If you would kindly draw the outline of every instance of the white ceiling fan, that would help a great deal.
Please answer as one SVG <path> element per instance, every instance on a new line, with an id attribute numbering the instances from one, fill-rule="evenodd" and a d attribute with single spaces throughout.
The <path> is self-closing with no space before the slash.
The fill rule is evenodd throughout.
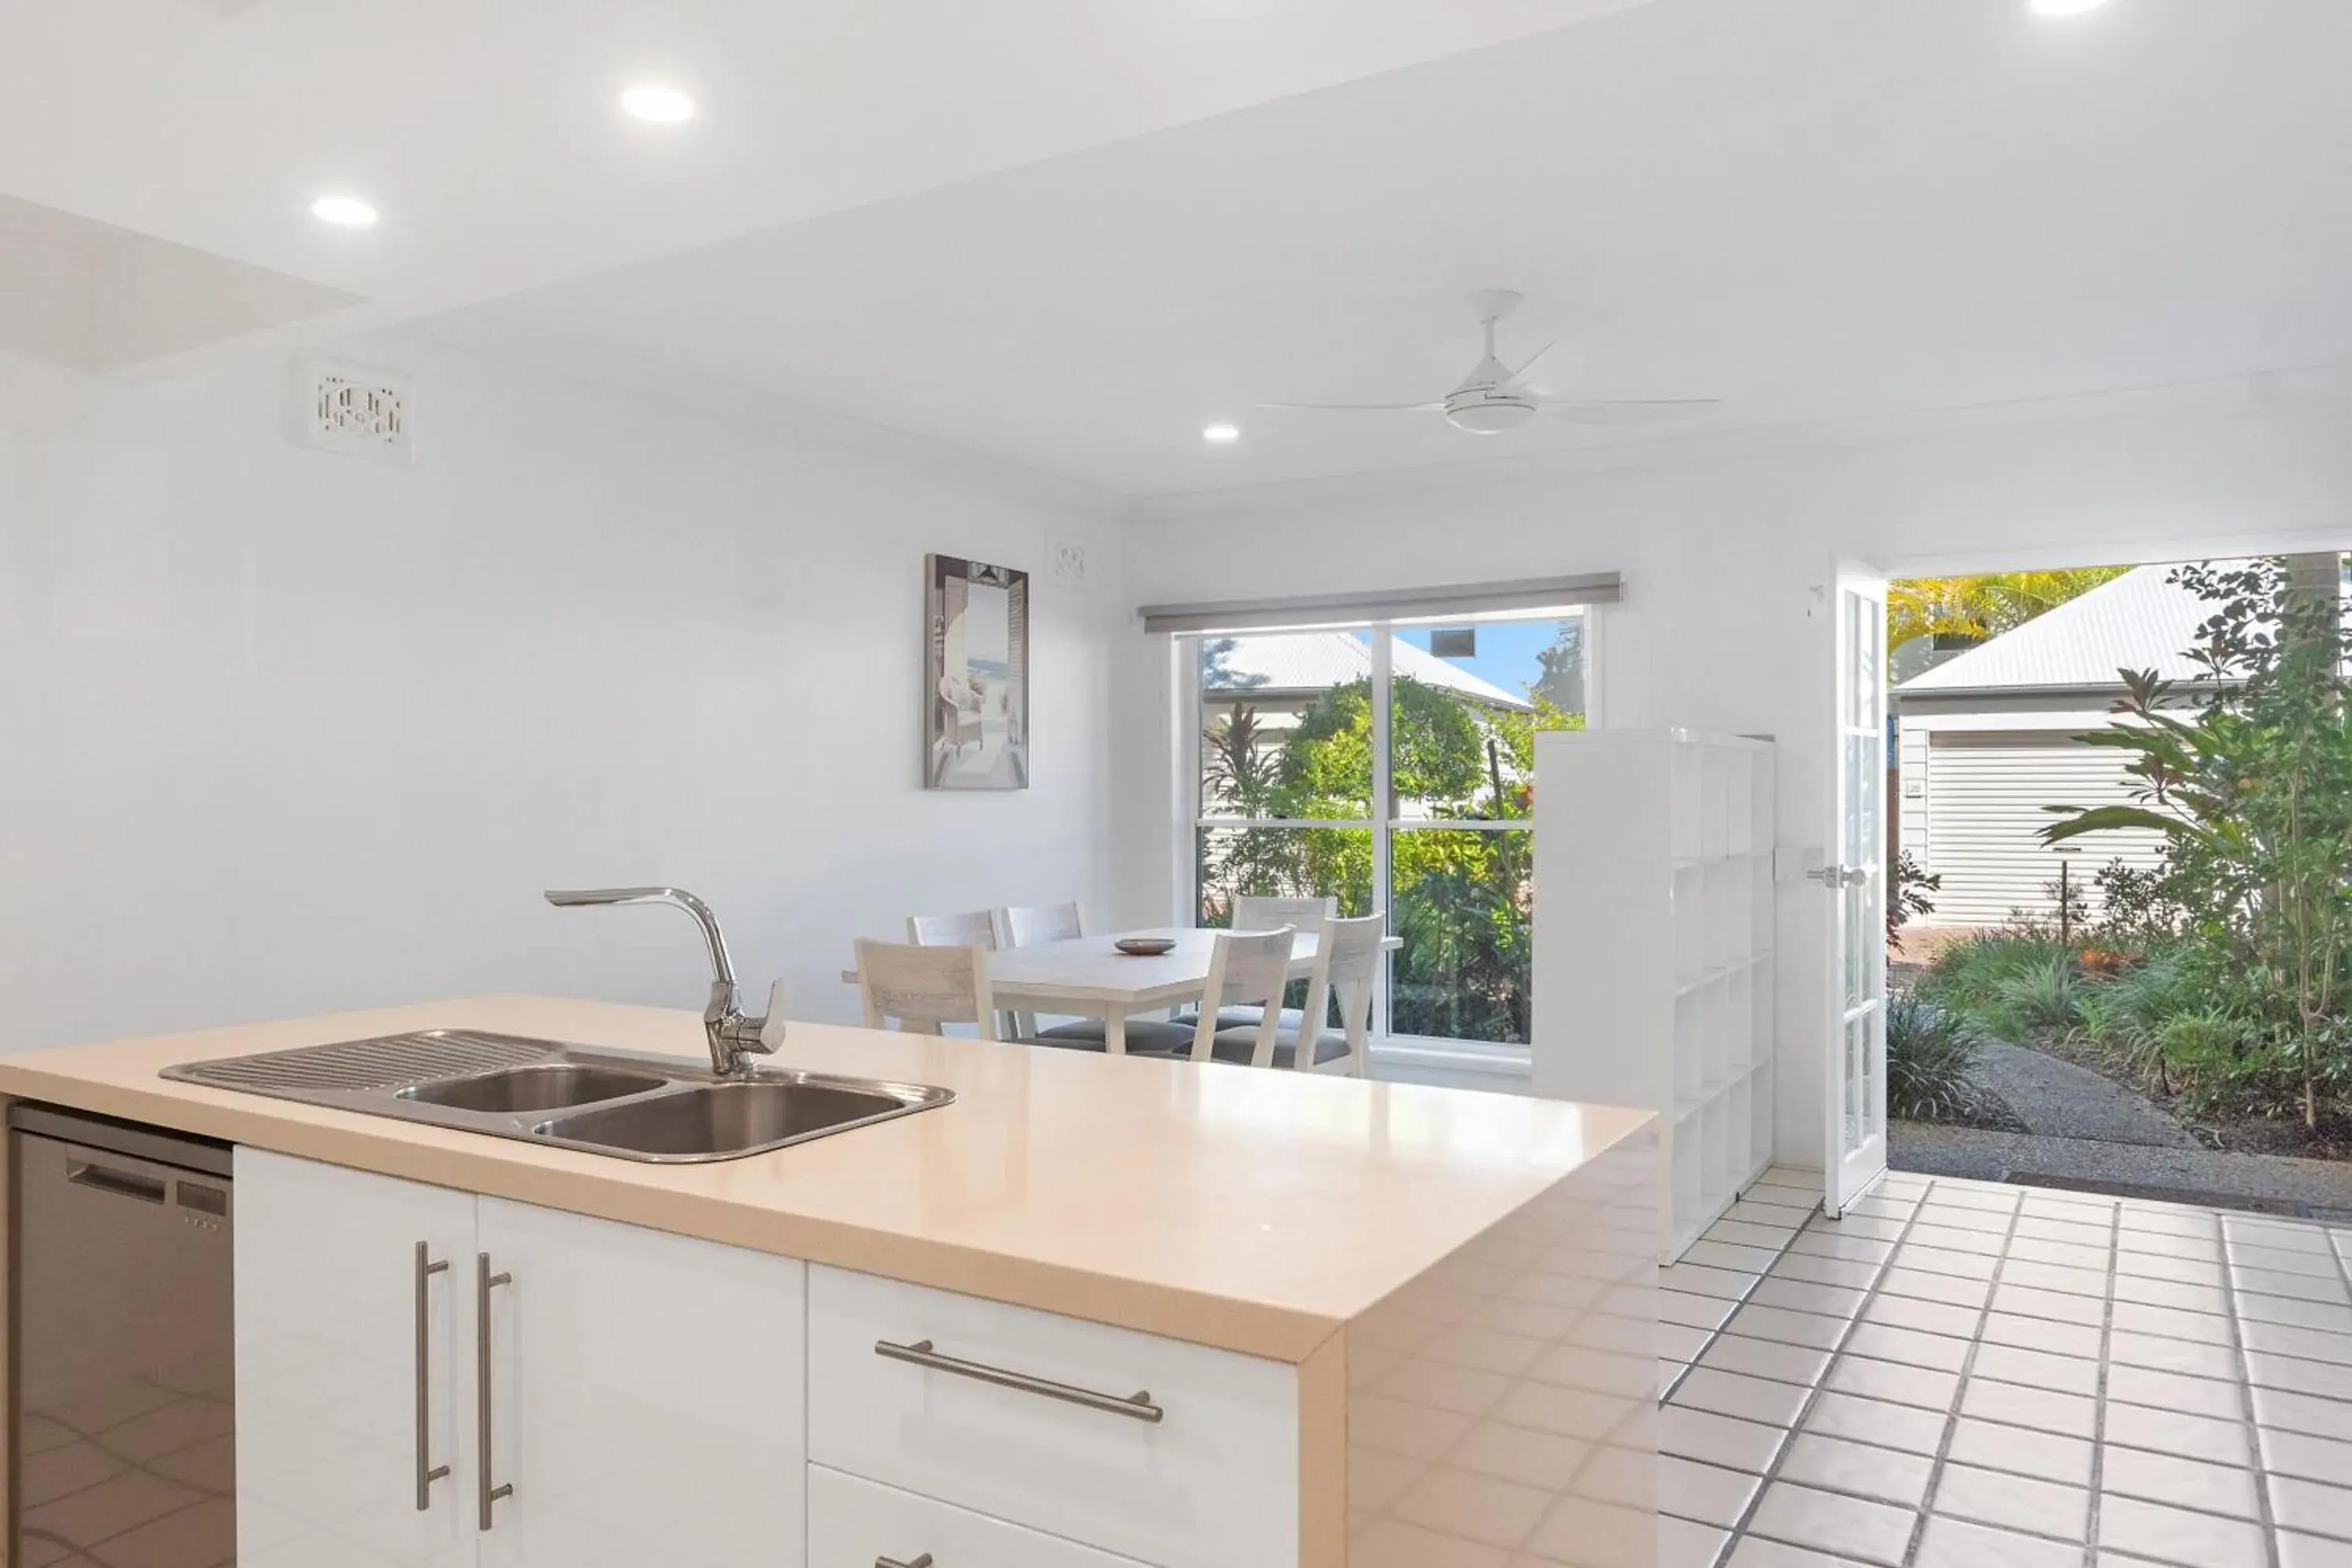
<path id="1" fill-rule="evenodd" d="M 1563 397 L 1530 383 L 1528 374 L 1554 345 L 1547 344 L 1513 371 L 1506 367 L 1496 355 L 1496 329 L 1522 301 L 1517 291 L 1483 290 L 1471 297 L 1485 332 L 1485 354 L 1479 363 L 1452 392 L 1437 401 L 1410 404 L 1263 403 L 1260 408 L 1324 412 L 1440 412 L 1458 429 L 1476 436 L 1499 434 L 1521 427 L 1539 414 L 1592 426 L 1626 426 L 1655 423 L 1697 414 L 1719 405 L 1715 399 L 1600 400 Z"/>

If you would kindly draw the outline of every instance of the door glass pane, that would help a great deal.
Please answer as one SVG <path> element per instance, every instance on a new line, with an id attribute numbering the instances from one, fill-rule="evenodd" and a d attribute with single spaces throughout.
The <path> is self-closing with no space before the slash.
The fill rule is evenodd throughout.
<path id="1" fill-rule="evenodd" d="M 1870 893 L 1867 886 L 1849 885 L 1837 895 L 1843 901 L 1841 939 L 1844 955 L 1843 1005 L 1848 1012 L 1859 1008 L 1867 1001 L 1870 985 L 1868 971 L 1872 951 L 1869 914 Z"/>
<path id="2" fill-rule="evenodd" d="M 1514 1044 L 1528 1042 L 1531 1001 L 1532 832 L 1525 829 L 1486 830 L 1428 828 L 1397 832 L 1391 838 L 1393 895 L 1391 929 L 1403 944 L 1391 959 L 1391 1031 L 1399 1034 Z"/>
<path id="3" fill-rule="evenodd" d="M 1341 916 L 1360 916 L 1371 912 L 1372 830 L 1364 828 L 1209 827 L 1196 830 L 1200 896 L 1197 923 L 1220 928 L 1231 925 L 1233 900 L 1239 896 L 1291 897 L 1337 896 Z"/>
<path id="4" fill-rule="evenodd" d="M 1844 1113 L 1842 1120 L 1842 1147 L 1846 1153 L 1856 1152 L 1866 1145 L 1869 1139 L 1869 1078 L 1867 1068 L 1869 1020 L 1866 1016 L 1848 1020 L 1844 1033 Z"/>
<path id="5" fill-rule="evenodd" d="M 1197 644 L 1201 701 L 1199 814 L 1203 816 L 1351 819 L 1369 817 L 1371 783 L 1371 647 L 1364 632 L 1334 630 L 1306 633 L 1253 634 L 1202 638 Z"/>
<path id="6" fill-rule="evenodd" d="M 1885 1015 L 1884 1005 L 1874 1005 L 1862 1024 L 1866 1043 L 1863 1062 L 1861 1100 L 1864 1115 L 1864 1141 L 1882 1135 L 1885 1130 L 1885 1097 L 1882 1081 L 1884 1074 Z"/>
<path id="7" fill-rule="evenodd" d="M 1587 698 L 1587 620 L 1580 614 L 1542 619 L 1486 621 L 1464 627 L 1406 627 L 1395 632 L 1391 651 L 1391 817 L 1399 821 L 1526 819 L 1532 815 L 1533 736 L 1543 730 L 1583 728 Z"/>

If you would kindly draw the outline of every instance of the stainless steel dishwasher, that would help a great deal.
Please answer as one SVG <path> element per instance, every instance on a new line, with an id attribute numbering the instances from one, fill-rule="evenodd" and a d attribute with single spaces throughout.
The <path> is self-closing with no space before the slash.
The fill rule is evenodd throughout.
<path id="1" fill-rule="evenodd" d="M 12 1311 L 13 1349 L 11 1563 L 132 1561 L 213 1568 L 236 1563 L 230 1147 L 102 1118 L 16 1103 L 6 1115 L 17 1216 Z"/>

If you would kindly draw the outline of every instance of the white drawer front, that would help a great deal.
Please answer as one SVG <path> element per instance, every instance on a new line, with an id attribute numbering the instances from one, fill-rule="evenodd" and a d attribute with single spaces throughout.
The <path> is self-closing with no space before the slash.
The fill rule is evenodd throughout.
<path id="1" fill-rule="evenodd" d="M 911 1564 L 927 1556 L 937 1564 L 963 1568 L 1143 1568 L 1134 1561 L 814 1465 L 808 1479 L 808 1568 L 873 1568 L 884 1561 Z"/>
<path id="2" fill-rule="evenodd" d="M 837 1269 L 810 1269 L 810 1459 L 827 1466 L 1168 1568 L 1295 1568 L 1298 1549 L 1298 1422 L 1296 1368 L 1285 1364 Z M 1143 1390 L 1165 1414 L 1156 1424 L 879 1355 L 877 1341 L 908 1347 L 927 1340 L 939 1355 L 1121 1398 Z"/>

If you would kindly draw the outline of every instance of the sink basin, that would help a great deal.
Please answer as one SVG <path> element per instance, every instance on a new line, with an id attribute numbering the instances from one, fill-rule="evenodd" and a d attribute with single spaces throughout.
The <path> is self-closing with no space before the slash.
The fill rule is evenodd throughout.
<path id="1" fill-rule="evenodd" d="M 541 1112 L 572 1108 L 662 1089 L 669 1081 L 665 1077 L 567 1062 L 551 1062 L 508 1068 L 473 1077 L 425 1083 L 400 1091 L 401 1099 L 459 1110 L 495 1114 Z"/>
<path id="2" fill-rule="evenodd" d="M 953 1091 L 928 1086 L 762 1066 L 744 1077 L 719 1077 L 688 1058 L 618 1051 L 485 1031 L 435 1029 L 167 1066 L 161 1075 L 170 1079 L 642 1162 L 688 1163 L 741 1158 L 954 1102 Z"/>
<path id="3" fill-rule="evenodd" d="M 542 1123 L 535 1131 L 567 1143 L 625 1152 L 639 1158 L 689 1160 L 717 1158 L 778 1147 L 919 1108 L 912 1096 L 786 1079 L 708 1083 L 620 1106 L 583 1111 Z"/>

